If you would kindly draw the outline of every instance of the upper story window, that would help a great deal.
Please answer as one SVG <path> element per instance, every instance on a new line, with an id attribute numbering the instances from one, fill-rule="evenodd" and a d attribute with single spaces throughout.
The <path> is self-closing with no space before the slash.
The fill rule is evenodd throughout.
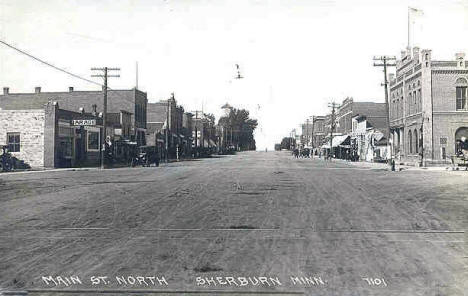
<path id="1" fill-rule="evenodd" d="M 468 83 L 466 79 L 462 78 L 458 78 L 456 81 L 456 110 L 468 110 L 468 106 L 467 102 L 468 92 L 467 94 Z"/>

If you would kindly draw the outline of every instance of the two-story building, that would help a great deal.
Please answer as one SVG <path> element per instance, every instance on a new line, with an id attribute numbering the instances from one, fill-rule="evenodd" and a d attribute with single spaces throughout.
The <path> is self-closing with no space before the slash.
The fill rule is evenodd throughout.
<path id="1" fill-rule="evenodd" d="M 58 102 L 61 109 L 80 113 L 83 108 L 87 111 L 93 108 L 96 113 L 103 113 L 103 91 L 78 91 L 70 86 L 68 92 L 43 92 L 40 87 L 36 87 L 34 93 L 11 93 L 8 87 L 3 88 L 3 95 L 0 95 L 0 108 L 4 110 L 34 109 L 41 108 L 50 101 Z M 121 135 L 128 135 L 129 140 L 135 141 L 140 145 L 145 145 L 147 97 L 146 93 L 136 89 L 128 90 L 108 90 L 107 94 L 108 98 L 107 103 L 107 112 L 111 119 L 115 119 L 109 114 L 119 114 L 114 116 L 122 117 L 123 122 L 127 123 L 129 120 L 129 125 L 124 123 L 126 130 L 120 130 Z"/>
<path id="2" fill-rule="evenodd" d="M 331 153 L 334 157 L 343 158 L 349 158 L 354 153 L 351 140 L 353 129 L 353 121 L 352 119 L 359 115 L 364 116 L 377 116 L 375 112 L 382 109 L 382 103 L 370 102 L 356 102 L 353 98 L 349 97 L 344 99 L 340 105 L 336 108 L 334 116 L 328 114 L 324 119 L 325 134 L 323 148 L 325 154 Z M 330 150 L 330 138 L 333 133 L 332 147 Z M 333 131 L 332 128 L 332 116 L 333 118 Z"/>
<path id="3" fill-rule="evenodd" d="M 468 137 L 468 105 L 467 101 L 468 75 L 468 64 L 463 53 L 456 54 L 455 59 L 450 61 L 440 61 L 432 60 L 431 50 L 421 50 L 416 47 L 411 50 L 402 51 L 401 58 L 397 60 L 396 75 L 390 77 L 389 112 L 393 152 L 400 161 L 411 164 L 431 165 L 447 163 L 452 155 L 456 154 L 462 137 Z"/>
<path id="4" fill-rule="evenodd" d="M 167 149 L 168 157 L 175 158 L 178 150 L 180 156 L 189 156 L 192 144 L 191 130 L 192 126 L 192 115 L 185 112 L 183 107 L 178 105 L 173 93 L 171 98 L 153 103 L 148 103 L 147 126 L 147 136 L 149 145 L 155 145 L 162 149 L 162 154 L 166 153 L 166 147 Z"/>
<path id="5" fill-rule="evenodd" d="M 390 157 L 387 138 L 388 128 L 385 103 L 376 103 L 373 107 L 368 109 L 365 114 L 358 114 L 352 118 L 352 126 L 351 143 L 353 160 L 370 161 L 385 161 Z"/>

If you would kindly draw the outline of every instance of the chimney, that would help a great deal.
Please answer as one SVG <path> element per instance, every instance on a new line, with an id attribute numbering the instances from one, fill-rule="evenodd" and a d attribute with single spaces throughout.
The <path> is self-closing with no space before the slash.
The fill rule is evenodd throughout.
<path id="1" fill-rule="evenodd" d="M 41 91 L 41 87 L 35 87 L 35 93 L 40 93 Z"/>
<path id="2" fill-rule="evenodd" d="M 80 113 L 84 114 L 85 112 L 84 108 L 82 107 L 80 107 L 79 110 Z"/>
<path id="3" fill-rule="evenodd" d="M 9 93 L 9 88 L 8 87 L 4 87 L 3 90 L 3 95 L 8 95 Z"/>
<path id="4" fill-rule="evenodd" d="M 456 53 L 455 56 L 457 64 L 457 68 L 458 67 L 464 68 L 465 66 L 465 53 Z"/>
<path id="5" fill-rule="evenodd" d="M 92 106 L 92 115 L 95 116 L 96 116 L 97 112 L 97 106 L 98 105 L 94 104 Z"/>
<path id="6" fill-rule="evenodd" d="M 74 88 L 73 87 L 69 87 L 69 92 L 73 92 L 74 90 Z"/>

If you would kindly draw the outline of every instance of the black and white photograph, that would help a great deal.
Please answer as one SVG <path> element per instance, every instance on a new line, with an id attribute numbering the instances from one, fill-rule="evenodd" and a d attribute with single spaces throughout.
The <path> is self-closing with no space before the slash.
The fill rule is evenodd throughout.
<path id="1" fill-rule="evenodd" d="M 294 295 L 327 296 L 464 296 L 468 290 L 468 235 L 468 0 L 0 0 L 0 296 L 215 296 Z"/>

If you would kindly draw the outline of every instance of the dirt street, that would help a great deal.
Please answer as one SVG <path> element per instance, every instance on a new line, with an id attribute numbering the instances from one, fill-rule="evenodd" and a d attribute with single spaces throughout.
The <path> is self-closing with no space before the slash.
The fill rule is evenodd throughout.
<path id="1" fill-rule="evenodd" d="M 288 295 L 296 292 L 308 295 L 463 295 L 465 275 L 464 230 L 466 226 L 467 172 L 413 171 L 394 172 L 320 160 L 294 159 L 286 152 L 246 152 L 237 155 L 174 163 L 158 168 L 125 168 L 109 170 L 65 171 L 0 175 L 0 289 L 129 289 L 179 292 L 180 296 L 202 291 L 208 294 L 259 292 Z"/>

